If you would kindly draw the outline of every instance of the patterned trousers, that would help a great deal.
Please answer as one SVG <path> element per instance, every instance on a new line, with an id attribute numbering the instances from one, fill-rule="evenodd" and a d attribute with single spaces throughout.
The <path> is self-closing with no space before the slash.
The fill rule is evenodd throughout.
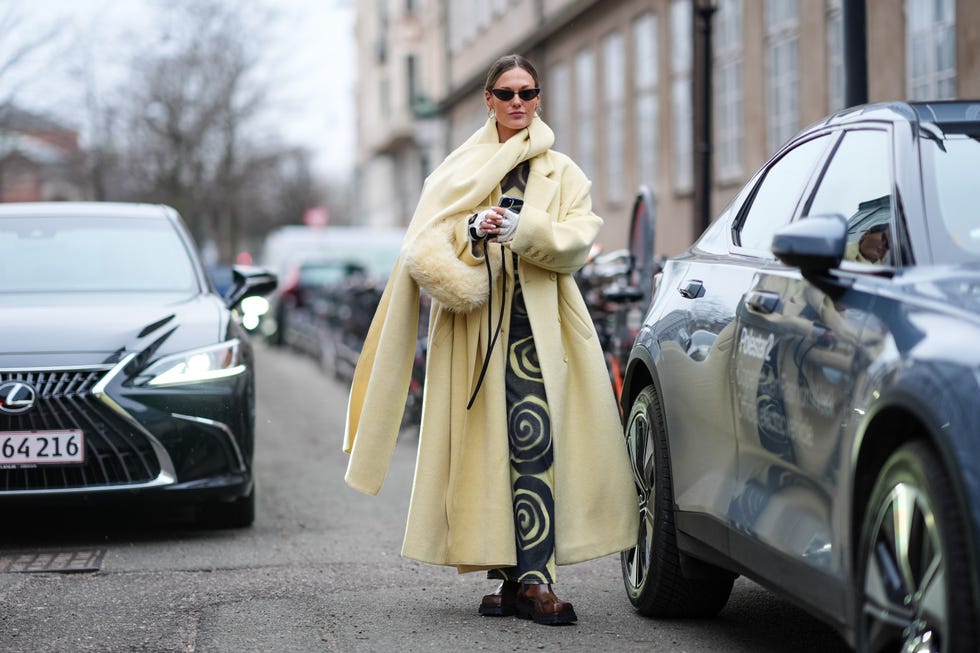
<path id="1" fill-rule="evenodd" d="M 492 570 L 489 578 L 518 581 L 526 584 L 555 582 L 554 535 L 553 454 L 550 415 L 541 371 L 519 281 L 515 273 L 515 288 L 512 306 L 507 366 L 505 378 L 508 415 L 508 431 L 516 540 L 517 566 Z"/>

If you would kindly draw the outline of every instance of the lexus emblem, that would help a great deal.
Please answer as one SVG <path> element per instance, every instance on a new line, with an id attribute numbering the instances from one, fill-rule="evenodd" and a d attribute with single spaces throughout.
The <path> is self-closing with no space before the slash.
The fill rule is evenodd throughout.
<path id="1" fill-rule="evenodd" d="M 0 413 L 13 414 L 18 414 L 26 412 L 32 409 L 35 405 L 37 397 L 36 391 L 33 386 L 21 381 L 9 381 L 0 384 Z"/>

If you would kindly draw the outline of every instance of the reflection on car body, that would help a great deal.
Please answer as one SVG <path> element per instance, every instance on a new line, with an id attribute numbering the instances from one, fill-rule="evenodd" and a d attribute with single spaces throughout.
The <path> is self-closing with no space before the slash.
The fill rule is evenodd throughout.
<path id="1" fill-rule="evenodd" d="M 254 447 L 254 384 L 251 346 L 234 313 L 242 299 L 272 291 L 276 277 L 256 268 L 236 267 L 225 300 L 214 293 L 182 221 L 174 209 L 156 204 L 77 203 L 0 204 L 0 265 L 5 273 L 0 295 L 0 457 L 0 502 L 9 507 L 47 502 L 126 501 L 139 504 L 157 500 L 194 504 L 203 523 L 221 526 L 245 526 L 253 521 L 255 496 L 252 463 Z"/>
<path id="2" fill-rule="evenodd" d="M 667 261 L 656 280 L 653 300 L 631 353 L 622 400 L 642 519 L 637 548 L 622 558 L 627 594 L 639 611 L 650 616 L 712 615 L 725 606 L 735 574 L 745 574 L 795 600 L 833 625 L 859 651 L 977 651 L 980 597 L 980 355 L 980 220 L 965 189 L 976 182 L 960 171 L 980 169 L 980 102 L 871 105 L 841 112 L 806 129 L 774 155 L 688 251 Z M 881 260 L 848 260 L 844 254 L 867 232 L 887 234 L 887 255 Z"/>

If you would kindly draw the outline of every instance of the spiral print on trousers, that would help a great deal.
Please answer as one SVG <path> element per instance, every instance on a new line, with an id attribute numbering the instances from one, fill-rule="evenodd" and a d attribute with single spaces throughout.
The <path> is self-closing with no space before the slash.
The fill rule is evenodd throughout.
<path id="1" fill-rule="evenodd" d="M 550 416 L 533 336 L 511 343 L 508 360 L 507 379 L 508 429 L 512 465 L 520 474 L 537 474 L 551 467 L 553 461 L 550 431 Z"/>
<path id="2" fill-rule="evenodd" d="M 510 371 L 520 377 L 532 381 L 541 382 L 542 378 L 540 365 L 533 339 L 533 337 L 527 337 L 510 343 L 509 354 Z"/>
<path id="3" fill-rule="evenodd" d="M 517 532 L 517 553 L 519 569 L 546 571 L 554 549 L 554 536 L 552 518 L 554 511 L 554 502 L 551 489 L 548 484 L 536 477 L 523 475 L 519 477 L 514 484 L 514 503 L 515 525 Z"/>
<path id="4" fill-rule="evenodd" d="M 519 403 L 511 406 L 508 424 L 510 444 L 511 465 L 521 474 L 537 474 L 545 471 L 552 466 L 553 456 L 550 433 L 550 421 L 547 404 L 542 398 L 528 395 Z"/>

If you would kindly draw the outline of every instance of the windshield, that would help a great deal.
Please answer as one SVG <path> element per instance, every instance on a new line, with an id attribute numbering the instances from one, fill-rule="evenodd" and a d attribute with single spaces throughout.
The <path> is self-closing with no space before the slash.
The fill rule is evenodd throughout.
<path id="1" fill-rule="evenodd" d="M 0 293 L 87 292 L 187 292 L 198 289 L 193 263 L 182 239 L 172 224 L 164 220 L 128 217 L 112 218 L 67 217 L 2 218 L 0 224 Z"/>
<path id="2" fill-rule="evenodd" d="M 938 212 L 938 219 L 930 219 L 930 230 L 937 259 L 944 262 L 977 261 L 980 257 L 980 214 L 975 197 L 980 167 L 980 142 L 974 137 L 955 133 L 942 139 L 932 137 L 921 139 L 924 162 L 924 180 L 928 193 L 934 197 L 933 205 Z"/>
<path id="3" fill-rule="evenodd" d="M 351 262 L 337 261 L 333 262 L 306 263 L 301 266 L 299 284 L 305 287 L 324 287 L 336 284 L 344 280 L 353 274 L 366 272 L 361 265 Z"/>
<path id="4" fill-rule="evenodd" d="M 341 262 L 346 265 L 358 265 L 365 268 L 368 275 L 383 278 L 388 276 L 398 256 L 405 233 L 400 230 L 380 230 L 342 226 L 322 229 L 306 228 L 293 226 L 271 234 L 266 240 L 261 263 L 284 277 L 302 263 L 315 264 L 322 261 Z"/>

